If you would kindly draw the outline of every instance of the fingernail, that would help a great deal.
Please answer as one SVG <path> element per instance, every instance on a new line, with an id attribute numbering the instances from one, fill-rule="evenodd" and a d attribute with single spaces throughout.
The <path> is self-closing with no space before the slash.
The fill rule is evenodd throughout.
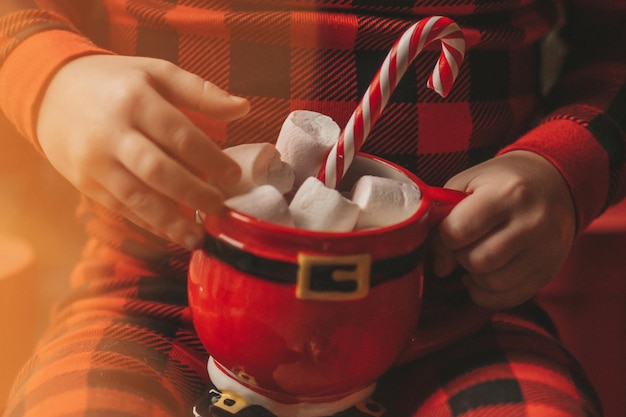
<path id="1" fill-rule="evenodd" d="M 248 101 L 247 99 L 239 96 L 231 95 L 229 97 L 231 101 L 236 102 L 234 103 L 240 104 Z"/>

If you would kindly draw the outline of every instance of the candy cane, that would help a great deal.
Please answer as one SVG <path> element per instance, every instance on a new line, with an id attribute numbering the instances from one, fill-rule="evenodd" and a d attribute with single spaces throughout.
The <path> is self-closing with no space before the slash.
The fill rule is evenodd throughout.
<path id="1" fill-rule="evenodd" d="M 457 75 L 465 54 L 465 41 L 461 30 L 455 22 L 448 18 L 440 16 L 433 16 L 419 21 L 408 29 L 393 46 L 351 117 L 335 145 L 331 150 L 317 176 L 327 187 L 336 188 L 368 135 L 370 131 L 408 67 L 415 58 L 427 45 L 436 40 L 440 40 L 442 51 L 435 67 L 426 85 L 443 97 L 447 96 Z"/>

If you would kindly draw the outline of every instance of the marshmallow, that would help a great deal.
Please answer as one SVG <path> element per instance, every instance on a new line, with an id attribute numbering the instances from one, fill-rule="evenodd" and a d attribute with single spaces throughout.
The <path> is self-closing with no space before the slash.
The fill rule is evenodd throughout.
<path id="1" fill-rule="evenodd" d="M 269 185 L 261 185 L 244 194 L 229 198 L 223 203 L 229 208 L 267 222 L 292 227 L 296 226 L 294 220 L 291 214 L 287 202 L 281 192 L 273 186 Z"/>
<path id="2" fill-rule="evenodd" d="M 331 149 L 337 141 L 341 132 L 339 127 L 332 118 L 317 112 L 301 110 L 290 112 L 283 124 L 276 143 L 276 148 L 280 153 L 283 160 L 291 165 L 295 170 L 295 187 L 300 186 L 308 177 L 317 175 Z"/>
<path id="3" fill-rule="evenodd" d="M 294 196 L 289 206 L 289 208 L 295 220 L 296 227 L 309 230 L 322 231 L 344 232 L 353 230 L 359 214 L 359 206 L 343 196 L 336 190 L 327 187 L 315 177 L 308 177 L 300 187 Z"/>
<path id="4" fill-rule="evenodd" d="M 282 193 L 285 193 L 291 190 L 293 186 L 295 175 L 293 168 L 288 164 L 282 161 L 280 153 L 275 147 L 268 143 L 253 143 L 239 145 L 224 149 L 225 153 L 240 165 L 242 173 L 240 181 L 229 191 L 231 195 L 245 193 L 260 185 L 272 185 Z"/>
<path id="5" fill-rule="evenodd" d="M 352 189 L 352 201 L 359 205 L 360 211 L 355 229 L 382 227 L 398 223 L 408 218 L 416 212 L 421 200 L 421 191 L 416 185 L 387 178 L 365 175 L 358 179 Z"/>

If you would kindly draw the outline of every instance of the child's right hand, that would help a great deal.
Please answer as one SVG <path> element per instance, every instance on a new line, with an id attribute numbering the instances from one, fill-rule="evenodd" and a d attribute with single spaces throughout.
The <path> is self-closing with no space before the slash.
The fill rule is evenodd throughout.
<path id="1" fill-rule="evenodd" d="M 249 111 L 249 101 L 231 95 L 212 84 L 166 61 L 148 58 L 99 55 L 80 57 L 66 64 L 53 78 L 45 93 L 38 117 L 37 131 L 39 143 L 51 164 L 80 191 L 98 203 L 122 215 L 147 230 L 191 249 L 197 248 L 203 237 L 203 228 L 183 212 L 182 206 L 210 213 L 221 206 L 223 199 L 222 190 L 235 183 L 240 175 L 239 166 L 221 151 L 218 146 L 192 123 L 177 107 L 199 112 L 209 117 L 226 121 L 241 117 Z"/>

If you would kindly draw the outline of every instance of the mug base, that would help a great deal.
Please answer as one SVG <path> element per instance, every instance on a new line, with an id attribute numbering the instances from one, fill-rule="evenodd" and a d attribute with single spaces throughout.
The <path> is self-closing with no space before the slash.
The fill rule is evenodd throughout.
<path id="1" fill-rule="evenodd" d="M 276 415 L 259 405 L 249 405 L 232 393 L 223 392 L 213 389 L 205 394 L 193 407 L 193 417 L 277 417 Z M 380 404 L 370 398 L 332 416 L 333 417 L 394 417 L 395 415 Z"/>
<path id="2" fill-rule="evenodd" d="M 218 390 L 215 394 L 213 406 L 231 414 L 221 414 L 219 409 L 205 417 L 213 417 L 247 415 L 238 413 L 249 407 L 261 407 L 276 417 L 321 417 L 334 415 L 363 404 L 366 410 L 366 414 L 353 414 L 354 417 L 363 416 L 384 416 L 384 407 L 380 406 L 369 399 L 375 388 L 376 384 L 372 384 L 362 389 L 342 395 L 337 395 L 330 399 L 320 399 L 294 398 L 293 403 L 286 403 L 278 401 L 252 389 L 240 380 L 210 356 L 207 365 L 207 369 L 211 380 Z M 198 417 L 206 416 L 199 413 Z"/>

